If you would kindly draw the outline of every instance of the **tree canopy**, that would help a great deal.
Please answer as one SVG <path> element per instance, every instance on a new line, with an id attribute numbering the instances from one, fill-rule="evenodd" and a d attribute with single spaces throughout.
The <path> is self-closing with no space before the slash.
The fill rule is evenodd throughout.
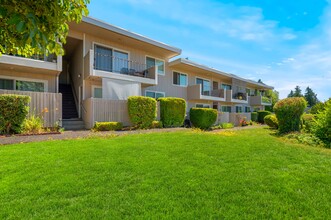
<path id="1" fill-rule="evenodd" d="M 37 54 L 49 54 L 54 53 L 61 56 L 64 52 L 62 46 L 65 43 L 68 32 L 68 22 L 79 22 L 82 20 L 82 16 L 88 14 L 87 4 L 91 1 L 89 0 L 6 0 L 1 0 L 0 9 L 0 55 L 4 53 L 9 54 L 16 54 L 26 56 L 31 56 Z"/>
<path id="2" fill-rule="evenodd" d="M 308 107 L 309 105 L 310 107 L 316 105 L 319 101 L 317 97 L 317 94 L 313 92 L 313 90 L 309 87 L 307 87 L 305 93 L 305 95 L 304 96 L 308 103 Z"/>

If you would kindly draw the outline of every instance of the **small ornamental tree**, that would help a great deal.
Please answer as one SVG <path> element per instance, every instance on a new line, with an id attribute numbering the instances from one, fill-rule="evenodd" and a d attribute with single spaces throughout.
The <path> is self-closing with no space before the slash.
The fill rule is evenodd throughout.
<path id="1" fill-rule="evenodd" d="M 274 109 L 276 116 L 278 120 L 279 128 L 279 132 L 281 133 L 285 133 L 297 131 L 300 131 L 301 119 L 302 116 L 307 105 L 307 104 L 306 100 L 302 97 L 290 97 L 292 98 L 287 98 L 279 101 L 275 104 Z"/>
<path id="2" fill-rule="evenodd" d="M 181 98 L 176 98 L 169 97 L 165 98 L 159 98 L 158 100 L 160 103 L 160 121 L 162 121 L 163 126 L 166 127 L 179 127 L 183 125 L 185 117 L 186 111 L 186 104 L 185 100 Z"/>
<path id="3" fill-rule="evenodd" d="M 152 98 L 148 97 L 138 96 L 132 96 L 128 98 L 128 109 L 130 120 L 133 124 L 133 125 L 143 129 L 152 127 L 153 122 L 156 118 L 157 111 L 156 110 L 156 100 Z"/>
<path id="4" fill-rule="evenodd" d="M 312 126 L 312 133 L 324 142 L 330 149 L 331 147 L 331 101 L 327 101 L 325 104 L 325 110 L 320 112 L 316 115 L 316 119 L 314 124 Z"/>

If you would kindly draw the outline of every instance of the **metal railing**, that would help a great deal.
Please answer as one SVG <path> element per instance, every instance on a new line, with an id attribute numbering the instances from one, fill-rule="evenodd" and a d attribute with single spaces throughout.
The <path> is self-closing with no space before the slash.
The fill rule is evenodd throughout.
<path id="1" fill-rule="evenodd" d="M 98 53 L 94 52 L 94 69 L 96 70 L 100 70 L 104 71 L 117 73 L 122 74 L 147 78 L 153 78 L 153 76 L 149 73 L 154 67 L 147 68 L 147 65 L 134 61 L 105 54 Z"/>
<path id="2" fill-rule="evenodd" d="M 48 56 L 44 55 L 35 55 L 27 57 L 21 55 L 13 54 L 5 54 L 11 56 L 12 56 L 25 58 L 44 61 L 50 62 L 57 63 L 57 56 L 54 54 L 49 54 Z"/>

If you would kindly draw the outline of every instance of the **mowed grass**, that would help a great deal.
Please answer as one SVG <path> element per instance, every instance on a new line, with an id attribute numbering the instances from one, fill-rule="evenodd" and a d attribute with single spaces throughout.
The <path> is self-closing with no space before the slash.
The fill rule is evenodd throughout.
<path id="1" fill-rule="evenodd" d="M 315 148 L 287 143 L 271 135 L 269 130 L 263 128 L 255 129 L 223 132 L 218 134 L 190 131 L 130 135 L 108 138 L 55 141 L 4 146 L 0 146 L 0 219 L 165 219 L 292 219 L 331 218 L 331 150 Z"/>

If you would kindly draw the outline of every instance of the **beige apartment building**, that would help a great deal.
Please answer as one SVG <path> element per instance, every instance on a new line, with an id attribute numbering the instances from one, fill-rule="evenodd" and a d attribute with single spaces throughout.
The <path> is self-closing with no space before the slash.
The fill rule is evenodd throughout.
<path id="1" fill-rule="evenodd" d="M 32 99 L 30 110 L 31 114 L 41 114 L 45 120 L 45 125 L 50 127 L 57 123 L 63 124 L 65 128 L 70 129 L 91 128 L 96 121 L 122 121 L 126 126 L 130 124 L 127 108 L 127 97 L 134 95 L 148 96 L 153 98 L 166 97 L 177 97 L 184 98 L 187 102 L 187 113 L 191 107 L 216 108 L 219 112 L 218 122 L 232 122 L 237 124 L 239 119 L 245 117 L 249 120 L 251 111 L 261 109 L 270 104 L 270 100 L 263 96 L 264 92 L 274 88 L 267 85 L 249 80 L 180 58 L 176 58 L 181 54 L 181 50 L 154 40 L 89 17 L 84 17 L 82 22 L 78 24 L 74 23 L 70 24 L 67 42 L 64 46 L 65 56 L 57 56 L 25 58 L 11 55 L 1 55 L 0 60 L 0 94 L 9 93 L 30 95 Z"/>

